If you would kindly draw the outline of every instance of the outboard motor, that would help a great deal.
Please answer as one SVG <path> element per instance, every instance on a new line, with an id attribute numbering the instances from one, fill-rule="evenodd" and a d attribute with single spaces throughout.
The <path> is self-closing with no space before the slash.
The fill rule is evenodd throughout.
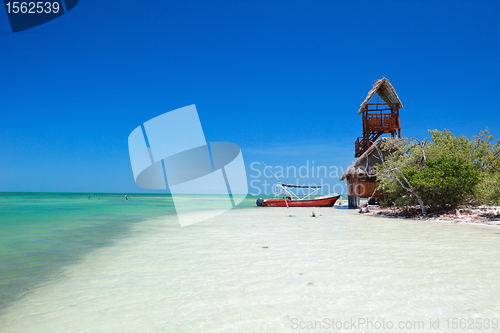
<path id="1" fill-rule="evenodd" d="M 264 199 L 260 198 L 258 198 L 256 202 L 257 206 L 262 207 L 264 202 Z"/>

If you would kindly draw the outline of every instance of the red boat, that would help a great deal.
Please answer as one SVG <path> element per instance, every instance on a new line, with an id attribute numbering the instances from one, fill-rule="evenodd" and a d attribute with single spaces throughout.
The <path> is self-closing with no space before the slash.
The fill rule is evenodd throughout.
<path id="1" fill-rule="evenodd" d="M 290 197 L 281 198 L 265 199 L 259 198 L 257 201 L 257 206 L 270 207 L 332 207 L 341 195 L 335 194 L 317 198 L 301 199 L 296 199 L 294 200 Z"/>
<path id="2" fill-rule="evenodd" d="M 292 185 L 282 184 L 278 177 L 265 165 L 278 181 L 278 182 L 275 188 L 275 199 L 264 199 L 260 198 L 256 201 L 257 206 L 270 207 L 332 207 L 340 196 L 340 194 L 333 194 L 311 199 L 310 196 L 317 192 L 321 188 L 320 186 L 298 185 Z M 300 197 L 291 190 L 293 188 L 305 188 L 310 189 L 308 193 Z M 279 198 L 281 193 L 285 193 L 286 197 Z"/>

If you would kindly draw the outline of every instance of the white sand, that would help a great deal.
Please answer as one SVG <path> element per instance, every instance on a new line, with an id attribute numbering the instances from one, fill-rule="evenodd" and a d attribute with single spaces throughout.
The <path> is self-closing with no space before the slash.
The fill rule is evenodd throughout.
<path id="1" fill-rule="evenodd" d="M 444 214 L 438 214 L 431 216 L 426 216 L 424 217 L 420 216 L 412 217 L 413 220 L 423 220 L 473 226 L 477 227 L 492 228 L 500 228 L 500 206 L 481 206 L 479 207 L 464 209 L 459 209 L 458 212 L 451 212 Z M 378 206 L 368 206 L 369 211 L 366 215 L 375 216 L 380 216 L 387 217 L 386 213 L 391 212 L 389 208 L 382 208 Z M 390 217 L 399 217 L 397 216 L 387 216 Z"/>
<path id="2" fill-rule="evenodd" d="M 127 237 L 120 239 L 112 246 L 94 251 L 78 264 L 68 267 L 58 279 L 44 284 L 4 311 L 0 316 L 0 332 L 266 332 L 293 331 L 292 322 L 323 319 L 348 320 L 361 317 L 373 320 L 424 320 L 427 324 L 430 318 L 492 318 L 500 314 L 500 260 L 500 235 L 492 230 L 457 227 L 453 225 L 363 216 L 352 210 L 329 208 L 314 208 L 317 218 L 310 217 L 312 209 L 256 208 L 231 211 L 209 221 L 182 228 L 175 219 L 151 220 L 137 224 Z"/>

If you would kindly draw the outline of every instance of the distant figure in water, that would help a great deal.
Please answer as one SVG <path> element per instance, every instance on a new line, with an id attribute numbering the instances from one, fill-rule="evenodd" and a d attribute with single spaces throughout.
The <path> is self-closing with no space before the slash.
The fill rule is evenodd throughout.
<path id="1" fill-rule="evenodd" d="M 128 200 L 130 199 L 126 196 L 128 195 L 125 195 L 125 199 Z"/>
<path id="2" fill-rule="evenodd" d="M 91 196 L 90 194 L 89 197 L 89 201 L 91 197 Z"/>
<path id="3" fill-rule="evenodd" d="M 100 197 L 97 198 L 100 199 Z"/>

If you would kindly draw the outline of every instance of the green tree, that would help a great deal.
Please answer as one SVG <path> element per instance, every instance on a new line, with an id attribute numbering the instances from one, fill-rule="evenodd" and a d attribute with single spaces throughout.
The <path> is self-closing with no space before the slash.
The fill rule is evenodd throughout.
<path id="1" fill-rule="evenodd" d="M 430 130 L 432 138 L 427 151 L 429 156 L 434 156 L 445 155 L 458 157 L 466 161 L 472 165 L 475 170 L 481 173 L 481 178 L 476 186 L 474 195 L 468 198 L 469 203 L 475 205 L 487 204 L 492 205 L 496 205 L 500 204 L 500 139 L 493 145 L 493 136 L 489 135 L 488 129 L 482 131 L 471 139 L 469 139 L 464 136 L 456 136 L 446 129 L 444 131 Z"/>
<path id="2" fill-rule="evenodd" d="M 377 166 L 377 175 L 379 183 L 378 190 L 385 196 L 381 203 L 387 205 L 407 206 L 420 204 L 423 214 L 427 213 L 424 206 L 431 208 L 452 209 L 465 204 L 500 204 L 500 139 L 496 144 L 492 144 L 493 137 L 486 130 L 481 132 L 471 140 L 462 135 L 457 137 L 449 131 L 430 130 L 431 140 L 420 141 L 416 139 L 388 139 L 380 145 L 379 156 L 384 161 Z"/>
<path id="3" fill-rule="evenodd" d="M 432 130 L 428 130 L 432 137 L 426 149 L 428 156 L 436 155 L 438 156 L 442 155 L 455 156 L 461 158 L 469 163 L 473 164 L 474 168 L 480 172 L 495 173 L 500 169 L 500 138 L 495 145 L 492 144 L 493 136 L 489 135 L 488 129 L 482 131 L 471 140 L 462 135 L 456 136 L 446 129 L 444 131 Z"/>
<path id="4" fill-rule="evenodd" d="M 426 205 L 433 209 L 454 209 L 466 202 L 469 197 L 475 194 L 475 189 L 480 180 L 481 176 L 480 172 L 474 169 L 473 165 L 462 158 L 448 155 L 442 155 L 438 157 L 428 160 L 425 168 L 420 168 L 416 166 L 407 168 L 404 171 L 415 190 L 420 196 Z"/>
<path id="5" fill-rule="evenodd" d="M 426 205 L 422 198 L 413 185 L 408 171 L 412 168 L 418 168 L 425 169 L 426 165 L 426 152 L 425 154 L 426 141 L 420 141 L 414 138 L 396 139 L 387 139 L 380 144 L 375 146 L 381 163 L 376 166 L 376 173 L 379 183 L 377 189 L 384 197 L 382 203 L 386 205 L 394 204 L 398 206 L 406 206 L 418 203 L 423 214 L 426 214 Z"/>

